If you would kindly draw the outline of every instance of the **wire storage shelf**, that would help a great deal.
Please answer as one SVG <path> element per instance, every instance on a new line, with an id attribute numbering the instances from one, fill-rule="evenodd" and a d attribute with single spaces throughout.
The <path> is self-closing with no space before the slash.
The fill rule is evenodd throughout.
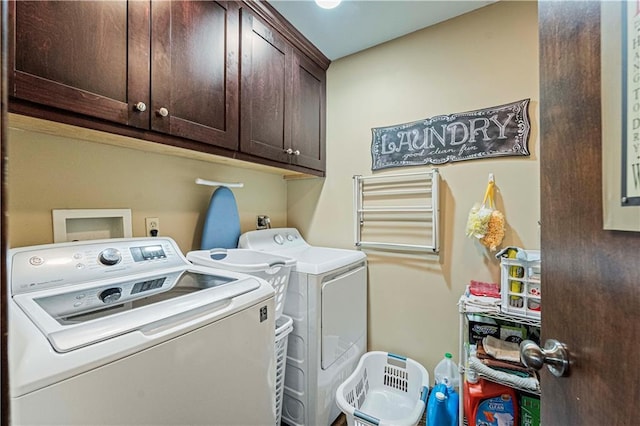
<path id="1" fill-rule="evenodd" d="M 439 169 L 421 172 L 368 176 L 354 175 L 354 212 L 355 246 L 364 249 L 371 249 L 416 252 L 439 253 Z"/>
<path id="2" fill-rule="evenodd" d="M 468 296 L 468 289 L 460 299 L 458 305 L 460 315 L 459 332 L 459 348 L 460 358 L 458 368 L 461 376 L 467 374 L 470 369 L 477 377 L 512 388 L 520 392 L 539 397 L 541 393 L 537 374 L 530 379 L 522 381 L 510 379 L 502 381 L 502 378 L 509 375 L 496 374 L 492 372 L 488 375 L 484 373 L 492 369 L 488 367 L 479 369 L 473 359 L 471 350 L 469 322 L 471 317 L 475 315 L 524 326 L 541 328 L 541 318 L 527 318 L 503 312 L 500 308 L 500 299 L 497 299 L 497 304 L 487 304 L 485 308 L 470 300 Z M 459 403 L 459 426 L 468 425 L 468 421 L 465 417 L 463 406 L 464 396 Z"/>
<path id="3" fill-rule="evenodd" d="M 485 317 L 491 318 L 504 321 L 516 322 L 521 324 L 526 325 L 537 327 L 541 327 L 541 319 L 520 317 L 515 317 L 512 315 L 500 312 L 494 312 L 488 311 L 486 312 L 466 312 L 466 314 L 474 314 L 478 313 Z"/>

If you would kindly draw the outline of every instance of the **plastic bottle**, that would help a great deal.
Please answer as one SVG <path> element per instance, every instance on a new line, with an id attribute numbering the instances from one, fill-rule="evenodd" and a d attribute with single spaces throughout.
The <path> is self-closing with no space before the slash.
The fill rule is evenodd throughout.
<path id="1" fill-rule="evenodd" d="M 445 357 L 437 364 L 434 370 L 435 384 L 443 383 L 450 387 L 454 389 L 460 387 L 460 377 L 457 364 L 452 360 L 452 353 L 445 353 Z"/>
<path id="2" fill-rule="evenodd" d="M 478 393 L 475 389 L 473 385 L 477 383 L 479 379 L 476 372 L 471 369 L 467 369 L 465 374 L 464 391 L 463 389 L 464 395 L 463 401 L 464 409 L 464 415 L 466 418 L 469 425 L 471 426 L 473 418 L 474 412 L 474 408 L 477 404 L 477 399 Z"/>
<path id="3" fill-rule="evenodd" d="M 433 389 L 428 401 L 427 412 L 426 426 L 451 426 L 451 420 L 447 408 L 447 389 L 445 384 L 438 384 Z"/>
<path id="4" fill-rule="evenodd" d="M 478 379 L 477 383 L 472 383 L 467 380 L 465 383 L 465 415 L 470 426 L 484 425 L 489 426 L 512 426 L 517 424 L 518 414 L 518 408 L 516 392 L 513 388 L 482 379 Z"/>
<path id="5" fill-rule="evenodd" d="M 459 422 L 459 394 L 452 388 L 448 388 L 447 403 L 447 410 L 449 415 L 450 421 L 450 426 L 458 426 Z"/>

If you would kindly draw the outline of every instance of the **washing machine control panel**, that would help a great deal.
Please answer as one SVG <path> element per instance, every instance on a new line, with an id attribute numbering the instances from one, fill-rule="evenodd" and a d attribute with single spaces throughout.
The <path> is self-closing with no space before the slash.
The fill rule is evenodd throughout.
<path id="1" fill-rule="evenodd" d="M 115 302 L 115 301 L 119 300 L 122 295 L 122 288 L 118 287 L 112 287 L 102 291 L 98 296 L 101 301 L 106 304 Z"/>
<path id="2" fill-rule="evenodd" d="M 128 276 L 139 273 L 146 273 L 163 268 L 183 267 L 190 264 L 182 254 L 175 241 L 167 237 L 156 237 L 154 238 L 129 238 L 53 244 L 12 249 L 9 254 L 11 266 L 11 290 L 13 295 L 28 292 L 70 285 L 76 285 L 101 280 Z M 106 300 L 111 300 L 116 296 L 105 296 Z"/>
<path id="3" fill-rule="evenodd" d="M 106 266 L 110 266 L 118 264 L 122 259 L 122 255 L 117 249 L 113 248 L 107 248 L 100 253 L 98 257 L 99 262 Z"/>

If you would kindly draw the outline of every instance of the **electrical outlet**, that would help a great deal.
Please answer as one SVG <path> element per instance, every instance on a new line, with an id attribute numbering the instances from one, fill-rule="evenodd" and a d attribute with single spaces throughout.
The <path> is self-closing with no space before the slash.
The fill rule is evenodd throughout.
<path id="1" fill-rule="evenodd" d="M 154 237 L 158 235 L 159 233 L 159 219 L 156 217 L 147 217 L 146 219 L 145 217 L 146 231 L 146 236 L 150 236 Z"/>

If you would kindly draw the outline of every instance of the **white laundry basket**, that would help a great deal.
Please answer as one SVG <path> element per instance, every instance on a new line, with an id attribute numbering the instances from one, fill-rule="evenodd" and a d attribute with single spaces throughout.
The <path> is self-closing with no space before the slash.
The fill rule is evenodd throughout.
<path id="1" fill-rule="evenodd" d="M 232 249 L 217 248 L 209 250 L 201 250 L 189 252 L 186 256 L 188 260 L 197 265 L 230 270 L 255 276 L 268 282 L 275 289 L 275 318 L 277 319 L 282 315 L 290 273 L 296 263 L 295 259 L 250 249 Z"/>
<path id="2" fill-rule="evenodd" d="M 285 315 L 281 315 L 276 321 L 275 347 L 276 369 L 275 406 L 276 410 L 276 425 L 279 426 L 281 422 L 281 418 L 283 397 L 284 383 L 286 364 L 288 341 L 288 336 L 293 329 L 293 319 Z"/>
<path id="3" fill-rule="evenodd" d="M 214 268 L 218 268 L 253 275 L 266 281 L 275 289 L 275 368 L 276 372 L 275 393 L 276 426 L 280 425 L 281 419 L 288 341 L 288 337 L 293 329 L 293 318 L 282 314 L 291 270 L 296 265 L 296 260 L 288 257 L 271 254 L 249 249 L 231 249 L 217 248 L 209 250 L 201 250 L 189 252 L 186 257 L 194 264 Z"/>
<path id="4" fill-rule="evenodd" d="M 422 417 L 426 404 L 429 386 L 429 375 L 426 369 L 419 363 L 409 358 L 386 352 L 375 351 L 366 353 L 361 357 L 356 369 L 338 388 L 336 392 L 336 400 L 339 407 L 345 414 L 349 426 L 379 425 L 408 426 L 417 425 Z"/>

